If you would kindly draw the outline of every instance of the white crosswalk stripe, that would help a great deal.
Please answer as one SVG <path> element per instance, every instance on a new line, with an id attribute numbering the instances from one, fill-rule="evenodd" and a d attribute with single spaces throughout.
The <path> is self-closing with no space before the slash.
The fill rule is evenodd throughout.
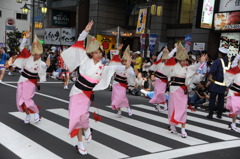
<path id="1" fill-rule="evenodd" d="M 233 136 L 221 133 L 207 129 L 199 127 L 189 124 L 186 125 L 187 129 L 188 129 L 195 132 L 200 133 L 198 134 L 208 135 L 212 137 L 218 138 L 223 140 L 227 140 L 238 139 L 238 137 Z M 163 117 L 158 116 L 143 112 L 137 110 L 133 110 L 133 112 L 135 115 L 142 116 L 145 118 L 152 119 L 150 120 L 158 121 L 162 123 L 162 122 L 164 123 L 168 123 L 168 119 Z M 123 109 L 123 111 L 124 111 L 126 112 L 127 111 Z"/>
<path id="2" fill-rule="evenodd" d="M 134 146 L 152 153 L 155 152 L 167 150 L 172 149 L 168 147 L 162 145 L 137 136 L 127 132 L 121 130 L 100 122 L 96 123 L 93 119 L 90 119 L 90 124 L 94 129 L 95 130 L 99 131 L 117 139 L 121 139 L 121 141 L 123 141 Z M 57 114 L 65 118 L 68 118 L 68 111 L 64 109 L 50 109 L 52 110 L 47 110 L 55 114 Z"/>
<path id="3" fill-rule="evenodd" d="M 1 132 L 0 137 L 0 143 L 10 150 L 14 153 L 21 158 L 28 159 L 39 159 L 46 158 L 57 159 L 61 159 L 61 157 L 60 157 L 43 147 L 32 140 L 28 138 L 11 128 L 1 122 L 0 123 L 0 128 Z"/>
<path id="4" fill-rule="evenodd" d="M 77 142 L 76 139 L 71 139 L 69 135 L 68 129 L 43 117 L 39 123 L 32 125 L 56 137 L 65 142 L 74 146 Z M 93 141 L 92 142 L 91 144 L 85 144 L 88 151 L 88 154 L 90 154 L 94 156 L 98 156 L 100 158 L 112 159 L 114 155 L 115 158 L 123 158 L 128 157 L 128 156 L 121 153 L 97 142 Z M 18 112 L 11 112 L 10 114 L 20 119 L 24 119 L 25 115 L 24 113 Z M 107 153 L 101 153 L 103 152 L 109 152 Z"/>
<path id="5" fill-rule="evenodd" d="M 193 121 L 199 123 L 201 123 L 215 127 L 223 129 L 227 129 L 227 125 L 225 124 L 220 123 L 216 122 L 206 119 L 206 115 L 208 114 L 200 111 L 196 111 L 198 112 L 196 112 L 194 113 L 200 115 L 200 114 L 204 116 L 205 117 L 200 118 L 188 115 L 187 117 L 187 121 Z M 136 104 L 132 105 L 132 106 L 140 108 L 154 112 L 156 112 L 153 107 L 146 105 L 139 104 Z M 159 112 L 162 113 L 167 114 L 167 111 L 163 111 Z M 229 122 L 229 124 L 231 119 L 229 120 L 229 119 L 226 121 L 230 121 Z M 189 115 L 189 112 L 188 113 Z"/>

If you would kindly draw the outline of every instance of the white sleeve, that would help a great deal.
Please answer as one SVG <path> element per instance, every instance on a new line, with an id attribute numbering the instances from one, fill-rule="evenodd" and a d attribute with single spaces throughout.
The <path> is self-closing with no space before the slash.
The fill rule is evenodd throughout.
<path id="1" fill-rule="evenodd" d="M 84 29 L 81 34 L 79 36 L 78 41 L 82 41 L 85 40 L 88 34 L 88 31 L 87 33 Z"/>
<path id="2" fill-rule="evenodd" d="M 231 68 L 233 68 L 237 66 L 238 64 L 239 58 L 240 60 L 240 55 L 238 54 L 234 59 L 232 62 Z"/>
<path id="3" fill-rule="evenodd" d="M 27 40 L 27 38 L 23 38 L 21 43 L 20 46 L 20 52 L 23 50 L 26 44 Z"/>
<path id="4" fill-rule="evenodd" d="M 174 48 L 168 55 L 169 58 L 173 57 L 174 54 L 177 50 L 177 48 Z"/>
<path id="5" fill-rule="evenodd" d="M 47 69 L 48 68 L 45 62 L 43 62 L 42 61 L 41 66 L 43 69 Z"/>
<path id="6" fill-rule="evenodd" d="M 161 51 L 159 55 L 157 57 L 157 61 L 162 57 L 163 53 L 163 51 Z"/>

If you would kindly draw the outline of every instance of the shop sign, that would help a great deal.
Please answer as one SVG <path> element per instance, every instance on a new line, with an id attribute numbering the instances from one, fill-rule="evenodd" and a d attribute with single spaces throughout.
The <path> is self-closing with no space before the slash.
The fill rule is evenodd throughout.
<path id="1" fill-rule="evenodd" d="M 52 24 L 53 26 L 57 26 L 68 27 L 70 23 L 70 18 L 71 20 L 70 16 L 71 18 L 71 14 L 70 12 L 55 10 L 53 10 L 52 15 Z"/>
<path id="2" fill-rule="evenodd" d="M 100 41 L 102 42 L 103 50 L 108 50 L 110 47 L 111 40 L 108 38 L 104 38 Z"/>
<path id="3" fill-rule="evenodd" d="M 69 28 L 47 28 L 45 29 L 44 42 L 45 44 L 62 45 L 73 45 L 75 42 L 76 38 L 75 33 L 76 33 L 75 29 Z"/>
<path id="4" fill-rule="evenodd" d="M 219 6 L 219 12 L 234 11 L 240 10 L 240 0 L 221 0 Z"/>
<path id="5" fill-rule="evenodd" d="M 202 13 L 201 18 L 201 23 L 200 27 L 202 28 L 211 29 L 212 27 L 213 15 L 215 0 L 204 0 L 203 3 Z"/>
<path id="6" fill-rule="evenodd" d="M 214 20 L 214 29 L 217 30 L 238 30 L 239 32 L 240 28 L 240 12 L 230 12 L 228 13 L 215 13 Z"/>
<path id="7" fill-rule="evenodd" d="M 7 24 L 6 29 L 7 30 L 14 30 L 15 28 L 15 26 L 8 26 Z"/>
<path id="8" fill-rule="evenodd" d="M 205 43 L 194 43 L 193 46 L 193 50 L 196 51 L 201 51 L 205 50 Z"/>
<path id="9" fill-rule="evenodd" d="M 220 39 L 220 47 L 224 47 L 229 50 L 230 55 L 228 56 L 232 57 L 230 56 L 235 56 L 237 55 L 239 51 L 240 39 L 240 33 L 222 33 Z"/>

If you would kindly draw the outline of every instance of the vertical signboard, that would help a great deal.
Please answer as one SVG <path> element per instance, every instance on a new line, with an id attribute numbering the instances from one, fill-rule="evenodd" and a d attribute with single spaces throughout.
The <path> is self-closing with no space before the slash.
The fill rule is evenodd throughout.
<path id="1" fill-rule="evenodd" d="M 200 27 L 202 28 L 211 29 L 212 27 L 213 16 L 214 8 L 215 0 L 204 0 L 203 3 L 202 13 L 201 18 L 201 22 Z"/>
<path id="2" fill-rule="evenodd" d="M 146 23 L 147 9 L 140 9 L 138 19 L 136 31 L 136 34 L 143 34 L 145 30 Z"/>

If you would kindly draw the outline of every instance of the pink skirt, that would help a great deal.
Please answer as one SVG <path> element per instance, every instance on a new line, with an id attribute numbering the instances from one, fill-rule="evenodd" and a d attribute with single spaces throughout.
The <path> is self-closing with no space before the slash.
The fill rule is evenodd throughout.
<path id="1" fill-rule="evenodd" d="M 187 115 L 187 105 L 188 95 L 184 93 L 183 89 L 180 87 L 173 93 L 170 92 L 169 96 L 168 107 L 168 118 L 169 122 L 171 125 L 184 124 L 186 123 Z"/>
<path id="2" fill-rule="evenodd" d="M 166 98 L 165 93 L 167 84 L 159 79 L 156 79 L 155 82 L 154 93 L 154 97 L 148 102 L 150 103 L 157 104 L 161 104 L 159 103 L 164 104 L 166 102 Z"/>
<path id="3" fill-rule="evenodd" d="M 115 110 L 122 107 L 128 108 L 129 107 L 129 103 L 126 95 L 126 88 L 122 86 L 118 83 L 116 85 L 115 83 L 112 87 L 112 97 L 111 101 L 112 99 L 111 105 L 113 110 Z"/>
<path id="4" fill-rule="evenodd" d="M 23 108 L 23 104 L 31 111 L 29 112 L 35 113 L 39 113 L 39 110 L 37 106 L 33 100 L 32 98 L 34 97 L 36 88 L 36 85 L 31 82 L 32 81 L 28 81 L 30 80 L 19 83 L 18 84 L 16 97 L 16 101 L 17 107 L 20 112 L 24 112 Z"/>
<path id="5" fill-rule="evenodd" d="M 226 110 L 227 108 L 230 112 L 230 114 L 233 114 L 240 115 L 240 106 L 239 102 L 240 100 L 240 96 L 228 96 L 227 99 L 226 106 Z"/>
<path id="6" fill-rule="evenodd" d="M 89 113 L 89 109 L 91 102 L 89 98 L 83 93 L 80 93 L 72 96 L 70 96 L 69 109 L 69 130 L 71 137 L 73 137 L 77 135 L 79 130 L 82 128 L 86 128 L 90 127 L 89 124 L 89 118 L 90 114 Z"/>

